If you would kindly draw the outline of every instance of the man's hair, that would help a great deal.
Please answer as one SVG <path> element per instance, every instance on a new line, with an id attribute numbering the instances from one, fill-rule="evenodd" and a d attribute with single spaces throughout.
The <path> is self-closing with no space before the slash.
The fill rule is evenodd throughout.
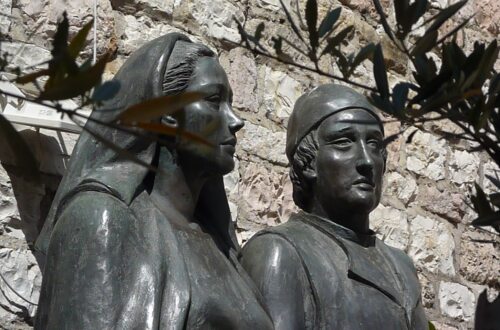
<path id="1" fill-rule="evenodd" d="M 312 169 L 313 160 L 314 162 L 319 146 L 317 136 L 317 129 L 315 129 L 308 133 L 301 141 L 297 147 L 292 160 L 290 170 L 290 176 L 293 186 L 293 197 L 295 204 L 305 211 L 310 211 L 312 204 L 312 185 L 309 179 L 304 174 L 305 170 Z"/>
<path id="2" fill-rule="evenodd" d="M 312 190 L 313 188 L 311 180 L 305 176 L 304 172 L 309 169 L 313 169 L 313 163 L 315 160 L 319 146 L 317 134 L 317 128 L 315 128 L 302 139 L 297 147 L 290 165 L 290 178 L 293 185 L 293 199 L 296 205 L 305 211 L 310 212 L 314 195 Z M 385 170 L 385 164 L 387 157 L 387 151 L 384 144 L 384 146 L 381 152 L 384 160 L 384 172 Z"/>

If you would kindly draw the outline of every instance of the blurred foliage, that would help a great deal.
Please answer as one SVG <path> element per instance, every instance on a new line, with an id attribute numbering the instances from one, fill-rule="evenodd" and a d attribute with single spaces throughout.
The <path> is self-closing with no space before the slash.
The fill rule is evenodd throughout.
<path id="1" fill-rule="evenodd" d="M 369 95 L 371 102 L 381 110 L 403 123 L 404 127 L 413 126 L 423 129 L 423 122 L 448 119 L 461 129 L 460 133 L 440 132 L 445 138 L 458 139 L 473 141 L 476 146 L 469 151 L 484 151 L 500 167 L 500 145 L 499 141 L 500 123 L 500 77 L 494 66 L 500 50 L 495 39 L 489 43 L 475 42 L 473 49 L 468 55 L 457 41 L 457 33 L 465 27 L 472 17 L 467 18 L 450 29 L 451 19 L 467 2 L 462 0 L 440 10 L 432 8 L 427 0 L 403 0 L 393 1 L 395 17 L 389 20 L 379 0 L 373 0 L 373 6 L 390 45 L 411 64 L 412 78 L 390 87 L 386 67 L 387 60 L 382 43 L 369 43 L 352 53 L 345 51 L 350 36 L 355 30 L 354 26 L 342 26 L 340 7 L 332 9 L 321 20 L 319 16 L 318 1 L 307 0 L 302 12 L 297 0 L 294 13 L 280 0 L 290 33 L 287 38 L 283 35 L 265 36 L 265 23 L 260 23 L 254 32 L 250 32 L 237 20 L 238 27 L 241 37 L 241 45 L 256 54 L 364 89 Z M 476 185 L 477 195 L 471 199 L 479 218 L 472 223 L 477 226 L 492 226 L 500 232 L 499 192 L 486 196 L 480 186 Z M 371 60 L 375 85 L 367 85 L 356 80 L 353 74 L 357 67 L 366 60 Z M 500 180 L 491 180 L 496 187 L 500 192 Z M 396 138 L 390 135 L 386 142 L 392 141 Z M 446 26 L 450 32 L 443 33 Z M 337 68 L 327 63 L 336 63 Z"/>
<path id="2" fill-rule="evenodd" d="M 68 116 L 96 139 L 122 156 L 155 170 L 150 164 L 144 164 L 133 154 L 114 145 L 101 136 L 100 132 L 81 125 L 80 119 L 88 120 L 100 125 L 122 130 L 145 139 L 175 146 L 175 142 L 164 137 L 182 138 L 205 146 L 212 147 L 204 138 L 193 133 L 183 130 L 182 120 L 178 120 L 175 125 L 158 120 L 161 116 L 172 115 L 177 118 L 183 118 L 179 110 L 190 104 L 207 96 L 201 93 L 182 93 L 177 95 L 161 97 L 130 106 L 114 122 L 101 122 L 81 112 L 82 109 L 90 108 L 94 110 L 117 94 L 120 88 L 119 82 L 113 80 L 102 83 L 102 78 L 106 65 L 114 57 L 111 51 L 101 56 L 94 65 L 89 57 L 84 61 L 84 50 L 88 35 L 93 25 L 93 20 L 88 21 L 69 41 L 69 22 L 65 12 L 58 25 L 52 43 L 51 58 L 44 64 L 47 68 L 27 73 L 9 63 L 12 57 L 1 49 L 2 43 L 10 42 L 8 35 L 0 35 L 0 72 L 14 74 L 15 78 L 11 81 L 21 85 L 32 83 L 39 92 L 34 96 L 19 96 L 0 89 L 0 94 L 43 105 Z M 38 164 L 28 145 L 12 125 L 0 112 L 0 135 L 7 143 L 14 157 L 15 164 L 23 170 L 23 176 L 29 181 L 39 180 Z M 66 109 L 59 101 L 77 98 L 77 109 Z M 159 123 L 152 123 L 153 119 Z"/>

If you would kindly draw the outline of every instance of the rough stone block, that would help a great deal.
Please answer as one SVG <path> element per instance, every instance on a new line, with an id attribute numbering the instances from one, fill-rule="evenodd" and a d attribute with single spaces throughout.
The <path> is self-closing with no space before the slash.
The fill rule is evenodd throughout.
<path id="1" fill-rule="evenodd" d="M 418 215 L 410 220 L 410 230 L 411 236 L 408 254 L 412 257 L 416 265 L 436 274 L 440 273 L 446 275 L 451 276 L 455 275 L 454 256 L 455 243 L 448 225 L 444 223 L 425 217 Z"/>
<path id="2" fill-rule="evenodd" d="M 408 248 L 409 238 L 409 227 L 406 213 L 396 209 L 389 207 L 380 204 L 370 215 L 370 227 L 377 233 L 377 237 L 389 245 L 402 250 L 406 250 Z"/>
<path id="3" fill-rule="evenodd" d="M 455 319 L 467 321 L 471 320 L 474 313 L 475 299 L 473 292 L 467 287 L 457 283 L 447 282 L 441 282 L 438 295 L 440 308 L 443 313 Z"/>

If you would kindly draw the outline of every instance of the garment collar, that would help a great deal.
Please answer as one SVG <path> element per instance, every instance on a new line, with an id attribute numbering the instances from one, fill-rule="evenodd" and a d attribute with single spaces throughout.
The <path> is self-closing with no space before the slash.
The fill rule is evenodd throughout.
<path id="1" fill-rule="evenodd" d="M 320 227 L 324 230 L 335 236 L 339 236 L 340 237 L 359 244 L 365 247 L 375 246 L 376 237 L 375 232 L 370 229 L 368 233 L 364 234 L 358 233 L 352 230 L 320 216 L 309 213 L 303 211 L 299 211 L 297 215 L 300 219 L 300 220 L 305 222 L 316 227 Z"/>

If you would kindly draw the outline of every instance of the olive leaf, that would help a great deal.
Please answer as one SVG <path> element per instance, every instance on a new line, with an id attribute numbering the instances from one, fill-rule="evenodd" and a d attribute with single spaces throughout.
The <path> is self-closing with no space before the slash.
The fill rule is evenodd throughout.
<path id="1" fill-rule="evenodd" d="M 129 126 L 133 127 L 137 127 L 149 132 L 161 134 L 169 136 L 179 136 L 184 139 L 189 140 L 211 147 L 215 146 L 203 137 L 197 134 L 180 129 L 176 127 L 168 126 L 164 124 L 158 123 L 147 123 L 139 122 Z"/>
<path id="2" fill-rule="evenodd" d="M 74 59 L 78 56 L 83 49 L 85 44 L 86 39 L 90 30 L 92 27 L 94 20 L 92 19 L 82 27 L 71 41 L 68 47 L 68 52 L 70 57 Z"/>
<path id="3" fill-rule="evenodd" d="M 283 2 L 283 0 L 280 0 L 281 7 L 282 7 L 285 13 L 287 20 L 290 24 L 290 26 L 296 35 L 300 40 L 304 42 L 304 40 L 301 34 L 290 13 L 287 8 Z"/>
<path id="4" fill-rule="evenodd" d="M 61 100 L 68 99 L 79 96 L 90 90 L 100 82 L 106 65 L 109 60 L 110 54 L 107 53 L 93 66 L 86 70 L 78 72 L 77 74 L 67 76 L 56 84 L 52 84 L 48 86 L 46 84 L 44 89 L 39 95 L 38 99 L 43 100 Z"/>
<path id="5" fill-rule="evenodd" d="M 308 29 L 311 48 L 314 50 L 318 47 L 319 43 L 319 37 L 317 29 L 317 21 L 318 15 L 317 0 L 307 0 L 305 12 L 306 16 L 306 21 Z"/>
<path id="6" fill-rule="evenodd" d="M 40 175 L 38 167 L 38 163 L 27 143 L 6 118 L 0 114 L 0 137 L 6 142 L 14 157 L 14 164 L 22 170 L 22 176 L 29 181 L 36 182 L 40 181 Z"/>
<path id="7" fill-rule="evenodd" d="M 438 31 L 436 30 L 430 30 L 425 33 L 417 42 L 411 52 L 412 57 L 413 56 L 417 56 L 425 53 L 431 50 L 436 44 L 437 39 L 438 35 Z"/>
<path id="8" fill-rule="evenodd" d="M 327 45 L 322 52 L 321 55 L 323 55 L 327 53 L 331 53 L 341 42 L 345 40 L 345 39 L 348 35 L 348 34 L 355 28 L 351 25 L 343 29 L 337 34 L 333 37 L 328 39 L 327 44 Z"/>
<path id="9" fill-rule="evenodd" d="M 173 95 L 168 95 L 148 100 L 130 107 L 119 116 L 118 121 L 124 123 L 147 122 L 160 117 L 163 115 L 170 115 L 185 107 L 187 105 L 197 101 L 205 97 L 206 93 L 196 92 L 184 92 L 184 93 Z"/>
<path id="10" fill-rule="evenodd" d="M 95 88 L 93 93 L 91 97 L 92 101 L 99 102 L 111 99 L 112 98 L 117 94 L 120 88 L 120 82 L 115 80 L 111 80 L 106 82 L 99 86 Z"/>
<path id="11" fill-rule="evenodd" d="M 439 29 L 442 25 L 467 3 L 467 0 L 463 0 L 461 1 L 456 3 L 442 10 L 441 10 L 439 14 L 435 16 L 434 21 L 428 30 L 435 30 Z"/>
<path id="12" fill-rule="evenodd" d="M 321 38 L 331 31 L 335 23 L 336 23 L 340 16 L 342 7 L 338 7 L 331 11 L 325 16 L 320 25 L 318 30 L 318 34 L 319 38 Z"/>
<path id="13" fill-rule="evenodd" d="M 380 44 L 377 44 L 374 51 L 373 60 L 373 70 L 377 88 L 379 93 L 383 99 L 388 99 L 389 95 L 389 91 L 387 75 L 382 48 Z"/>

